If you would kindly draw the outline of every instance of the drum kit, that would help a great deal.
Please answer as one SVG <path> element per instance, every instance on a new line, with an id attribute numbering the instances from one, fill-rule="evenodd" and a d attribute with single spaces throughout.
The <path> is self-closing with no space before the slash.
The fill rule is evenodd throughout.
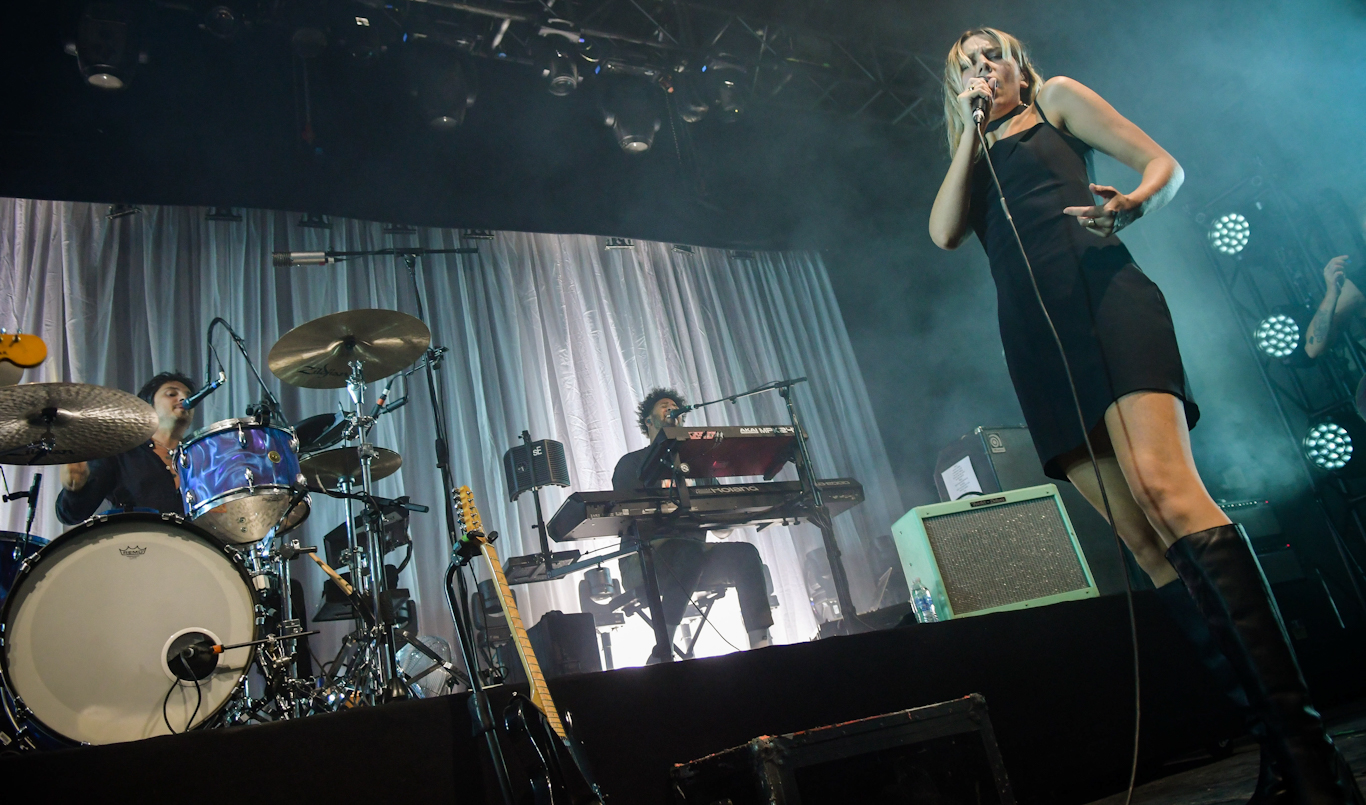
<path id="1" fill-rule="evenodd" d="M 0 651 L 0 750 L 112 743 L 212 726 L 294 718 L 453 688 L 461 678 L 439 638 L 418 638 L 397 625 L 384 553 L 393 547 L 384 517 L 399 509 L 426 511 L 426 507 L 374 495 L 374 483 L 400 469 L 402 456 L 369 441 L 375 422 L 407 401 L 387 399 L 393 381 L 439 360 L 443 350 L 429 348 L 431 331 L 419 319 L 391 310 L 353 310 L 317 318 L 283 335 L 268 353 L 268 367 L 280 380 L 305 389 L 347 389 L 351 408 L 284 425 L 270 391 L 249 417 L 216 422 L 183 439 L 171 457 L 187 517 L 151 512 L 101 513 L 52 540 L 0 531 L 0 625 L 4 639 Z M 0 463 L 23 465 L 67 464 L 116 455 L 148 442 L 158 424 L 151 406 L 127 392 L 79 383 L 39 383 L 0 387 Z M 298 618 L 289 565 L 303 555 L 319 564 L 349 604 L 355 625 L 334 662 L 311 675 L 303 623 Z M 338 498 L 346 503 L 344 570 L 334 569 L 291 535 L 309 516 L 316 493 Z M 388 385 L 367 408 L 367 385 L 387 379 Z"/>

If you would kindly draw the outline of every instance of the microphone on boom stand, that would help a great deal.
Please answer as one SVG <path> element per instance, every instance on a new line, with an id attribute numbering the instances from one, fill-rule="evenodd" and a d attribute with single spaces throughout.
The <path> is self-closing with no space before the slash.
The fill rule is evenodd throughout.
<path id="1" fill-rule="evenodd" d="M 296 266 L 311 266 L 324 265 L 337 262 L 336 258 L 325 252 L 272 252 L 272 263 L 275 268 L 282 268 Z"/>
<path id="2" fill-rule="evenodd" d="M 210 382 L 198 391 L 181 401 L 181 407 L 186 410 L 192 410 L 200 404 L 205 398 L 213 393 L 225 383 L 227 379 L 225 372 L 220 369 L 218 377 L 216 380 Z"/>

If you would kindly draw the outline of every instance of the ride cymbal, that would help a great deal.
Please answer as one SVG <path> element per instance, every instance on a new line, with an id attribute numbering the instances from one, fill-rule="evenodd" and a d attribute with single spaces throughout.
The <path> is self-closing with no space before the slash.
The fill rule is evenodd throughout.
<path id="1" fill-rule="evenodd" d="M 283 335 L 270 350 L 267 363 L 271 371 L 284 382 L 303 388 L 344 388 L 351 374 L 351 361 L 360 361 L 364 381 L 368 383 L 387 377 L 414 363 L 428 347 L 431 337 L 429 328 L 415 317 L 396 311 L 381 309 L 360 309 L 327 315 L 301 325 Z"/>
<path id="2" fill-rule="evenodd" d="M 57 382 L 28 384 L 0 387 L 0 464 L 43 465 L 73 463 L 117 455 L 149 440 L 157 428 L 158 418 L 152 406 L 136 396 L 121 390 L 86 384 Z"/>

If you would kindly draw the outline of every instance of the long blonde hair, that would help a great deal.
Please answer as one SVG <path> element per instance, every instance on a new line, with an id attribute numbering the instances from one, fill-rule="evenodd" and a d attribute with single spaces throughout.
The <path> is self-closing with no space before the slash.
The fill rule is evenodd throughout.
<path id="1" fill-rule="evenodd" d="M 995 42 L 1002 52 L 1002 56 L 1015 62 L 1028 84 L 1021 93 L 1021 101 L 1026 104 L 1032 103 L 1036 93 L 1043 83 L 1043 78 L 1035 68 L 1023 43 L 1013 35 L 990 27 L 982 27 L 964 32 L 949 51 L 946 60 L 943 78 L 943 102 L 946 131 L 950 156 L 954 153 L 965 127 L 957 111 L 957 97 L 965 88 L 962 81 L 962 71 L 972 66 L 972 62 L 963 49 L 964 43 L 975 36 L 982 36 Z"/>

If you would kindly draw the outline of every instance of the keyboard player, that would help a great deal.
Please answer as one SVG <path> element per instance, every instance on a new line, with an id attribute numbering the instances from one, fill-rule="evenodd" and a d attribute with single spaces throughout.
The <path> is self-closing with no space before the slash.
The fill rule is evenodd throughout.
<path id="1" fill-rule="evenodd" d="M 665 618 L 671 638 L 684 615 L 694 593 L 697 589 L 725 586 L 735 586 L 750 648 L 768 646 L 773 621 L 760 557 L 756 546 L 745 542 L 707 542 L 704 531 L 681 531 L 669 537 L 652 540 L 651 544 Z M 663 427 L 675 425 L 682 415 L 670 414 L 686 404 L 681 394 L 672 389 L 656 388 L 647 395 L 637 408 L 637 421 L 642 432 L 652 442 Z M 623 455 L 613 471 L 613 490 L 629 492 L 647 488 L 639 479 L 649 446 Z M 640 587 L 640 564 L 636 562 L 622 564 L 623 581 L 631 588 Z M 667 480 L 655 486 L 668 485 Z"/>

